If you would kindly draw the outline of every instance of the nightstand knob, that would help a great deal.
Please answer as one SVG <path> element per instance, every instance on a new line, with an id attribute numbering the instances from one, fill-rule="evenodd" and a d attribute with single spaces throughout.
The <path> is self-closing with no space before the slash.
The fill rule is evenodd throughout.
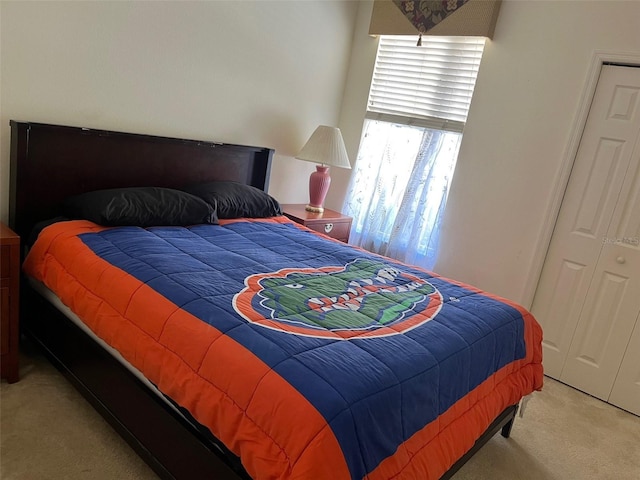
<path id="1" fill-rule="evenodd" d="M 334 225 L 332 224 L 334 223 L 328 223 L 324 225 L 324 229 L 325 233 L 330 233 L 332 230 Z"/>

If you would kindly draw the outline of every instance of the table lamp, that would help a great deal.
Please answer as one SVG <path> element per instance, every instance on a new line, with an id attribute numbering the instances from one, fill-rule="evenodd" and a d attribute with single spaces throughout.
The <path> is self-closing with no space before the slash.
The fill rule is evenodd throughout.
<path id="1" fill-rule="evenodd" d="M 332 127 L 321 125 L 316 129 L 302 149 L 296 157 L 298 159 L 318 163 L 316 167 L 316 171 L 311 173 L 309 181 L 309 203 L 306 207 L 307 211 L 322 213 L 324 210 L 323 205 L 331 180 L 329 173 L 329 166 L 333 166 L 350 169 L 351 168 L 341 132 L 339 128 Z"/>

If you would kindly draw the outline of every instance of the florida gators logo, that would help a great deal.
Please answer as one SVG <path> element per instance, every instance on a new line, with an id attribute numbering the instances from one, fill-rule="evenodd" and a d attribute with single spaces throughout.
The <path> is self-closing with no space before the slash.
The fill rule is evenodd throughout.
<path id="1" fill-rule="evenodd" d="M 397 266 L 374 260 L 358 259 L 344 266 L 296 269 L 283 269 L 276 272 L 256 274 L 245 278 L 245 288 L 233 297 L 233 306 L 242 317 L 253 324 L 291 334 L 323 338 L 344 339 L 388 336 L 406 332 L 431 319 L 438 313 L 442 305 L 442 296 L 436 288 L 424 279 L 402 270 Z"/>

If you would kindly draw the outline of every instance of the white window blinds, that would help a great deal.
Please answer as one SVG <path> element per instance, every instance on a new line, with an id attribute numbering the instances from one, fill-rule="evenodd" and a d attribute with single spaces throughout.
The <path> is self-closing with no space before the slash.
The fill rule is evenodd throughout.
<path id="1" fill-rule="evenodd" d="M 485 37 L 460 37 L 422 36 L 422 46 L 416 46 L 418 36 L 381 36 L 377 56 L 370 92 L 366 117 L 371 119 L 457 132 L 462 132 L 466 120 L 485 43 Z"/>

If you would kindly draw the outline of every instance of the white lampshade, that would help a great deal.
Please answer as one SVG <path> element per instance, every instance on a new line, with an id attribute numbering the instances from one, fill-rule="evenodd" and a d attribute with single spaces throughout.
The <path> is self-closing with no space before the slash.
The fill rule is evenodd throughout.
<path id="1" fill-rule="evenodd" d="M 297 156 L 298 159 L 326 165 L 339 167 L 349 169 L 351 168 L 341 132 L 339 128 L 320 125 L 314 132 Z"/>

